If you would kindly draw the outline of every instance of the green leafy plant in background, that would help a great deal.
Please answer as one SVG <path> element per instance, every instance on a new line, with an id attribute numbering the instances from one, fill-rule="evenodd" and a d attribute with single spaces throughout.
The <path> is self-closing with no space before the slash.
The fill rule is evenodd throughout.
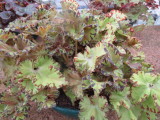
<path id="1" fill-rule="evenodd" d="M 94 10 L 95 10 L 95 9 L 99 11 L 99 13 L 108 13 L 110 11 L 114 10 L 118 10 L 127 15 L 128 20 L 130 20 L 130 24 L 131 23 L 133 24 L 136 20 L 140 19 L 141 20 L 147 21 L 147 24 L 151 24 L 154 21 L 153 18 L 147 10 L 150 8 L 153 9 L 158 8 L 158 6 L 154 0 L 92 0 L 92 1 L 89 5 L 90 8 Z"/>
<path id="2" fill-rule="evenodd" d="M 117 112 L 119 119 L 124 120 L 139 120 L 156 119 L 156 114 L 159 112 L 158 107 L 160 104 L 159 84 L 160 78 L 159 74 L 153 74 L 151 65 L 145 62 L 143 53 L 138 51 L 141 46 L 140 41 L 136 38 L 132 36 L 134 32 L 140 30 L 142 26 L 135 27 L 134 30 L 130 26 L 127 15 L 118 10 L 113 10 L 106 13 L 97 14 L 93 9 L 78 11 L 78 5 L 76 1 L 70 0 L 65 0 L 61 2 L 63 7 L 62 11 L 57 12 L 53 7 L 48 10 L 40 7 L 34 14 L 26 18 L 17 19 L 13 22 L 5 29 L 1 31 L 0 40 L 0 63 L 2 76 L 0 78 L 1 85 L 4 89 L 1 91 L 0 106 L 0 116 L 2 119 L 7 118 L 14 118 L 18 120 L 25 118 L 30 107 L 34 103 L 36 103 L 39 109 L 47 108 L 56 105 L 55 100 L 59 94 L 59 88 L 61 88 L 70 99 L 74 105 L 75 101 L 80 100 L 79 107 L 80 111 L 79 118 L 82 120 L 88 120 L 92 119 L 99 120 L 107 120 L 106 112 L 111 108 Z M 94 94 L 87 92 L 91 90 Z"/>
<path id="3" fill-rule="evenodd" d="M 51 5 L 55 5 L 55 4 L 54 0 L 52 1 L 45 1 L 45 3 L 43 1 L 39 0 L 1 0 L 0 3 L 0 27 L 1 29 L 6 27 L 9 23 L 20 17 L 26 17 L 32 15 L 36 10 L 37 12 L 37 8 L 41 6 L 42 2 L 43 3 L 46 5 L 44 5 L 46 9 L 50 8 Z"/>

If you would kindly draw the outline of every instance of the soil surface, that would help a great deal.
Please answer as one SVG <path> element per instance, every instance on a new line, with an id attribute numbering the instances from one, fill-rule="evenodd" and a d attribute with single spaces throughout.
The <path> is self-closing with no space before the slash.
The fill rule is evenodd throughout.
<path id="1" fill-rule="evenodd" d="M 139 32 L 134 35 L 141 40 L 143 46 L 142 48 L 142 52 L 143 50 L 146 56 L 146 61 L 154 65 L 155 69 L 155 73 L 156 72 L 160 73 L 160 26 L 151 26 L 147 27 L 142 31 Z"/>
<path id="2" fill-rule="evenodd" d="M 69 118 L 65 116 L 64 116 L 57 112 L 51 109 L 48 109 L 44 110 L 46 109 L 39 111 L 37 111 L 37 107 L 35 106 L 33 106 L 29 112 L 29 114 L 28 118 L 24 119 L 27 120 L 74 120 L 76 119 Z"/>

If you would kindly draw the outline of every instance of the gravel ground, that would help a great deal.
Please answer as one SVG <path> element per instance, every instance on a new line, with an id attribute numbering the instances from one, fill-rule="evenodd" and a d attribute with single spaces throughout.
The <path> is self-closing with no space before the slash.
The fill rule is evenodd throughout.
<path id="1" fill-rule="evenodd" d="M 29 112 L 29 115 L 27 119 L 25 120 L 74 120 L 74 119 L 66 117 L 67 116 L 64 116 L 57 112 L 51 109 L 44 110 L 40 111 L 37 111 L 37 107 L 35 106 L 33 106 Z"/>
<path id="2" fill-rule="evenodd" d="M 143 46 L 142 48 L 142 52 L 143 50 L 146 56 L 146 61 L 154 65 L 155 69 L 155 73 L 156 72 L 160 73 L 160 26 L 149 26 L 151 27 L 146 27 L 143 31 L 139 32 L 136 34 L 134 35 L 137 37 L 141 40 Z"/>

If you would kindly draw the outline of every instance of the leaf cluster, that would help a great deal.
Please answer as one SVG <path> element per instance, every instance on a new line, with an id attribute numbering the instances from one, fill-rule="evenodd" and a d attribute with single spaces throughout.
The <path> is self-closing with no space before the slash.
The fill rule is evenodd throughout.
<path id="1" fill-rule="evenodd" d="M 4 28 L 7 27 L 8 24 L 18 18 L 22 17 L 26 17 L 32 15 L 36 10 L 37 12 L 37 8 L 41 6 L 42 2 L 40 2 L 37 0 L 1 0 L 0 5 L 0 28 Z M 51 4 L 53 3 L 48 4 L 47 2 L 47 5 L 44 5 L 46 9 L 50 8 L 50 4 Z"/>
<path id="2" fill-rule="evenodd" d="M 152 9 L 158 8 L 158 6 L 154 0 L 93 0 L 89 5 L 91 9 L 95 10 L 95 9 L 99 11 L 99 13 L 107 13 L 112 10 L 118 10 L 127 15 L 127 17 L 130 21 L 130 24 L 134 24 L 132 23 L 136 22 L 136 20 L 140 19 L 145 21 L 149 21 L 151 20 L 153 24 L 153 18 L 147 10 L 151 8 Z"/>
<path id="3" fill-rule="evenodd" d="M 110 107 L 116 111 L 121 120 L 155 119 L 158 112 L 159 112 L 157 107 L 160 105 L 160 100 L 159 87 L 160 75 L 152 74 L 152 66 L 144 61 L 144 54 L 138 51 L 141 45 L 139 40 L 133 36 L 133 30 L 138 31 L 144 26 L 130 27 L 127 15 L 118 10 L 113 10 L 105 13 L 98 14 L 91 9 L 88 10 L 78 11 L 78 5 L 76 1 L 72 0 L 65 0 L 61 2 L 63 7 L 62 11 L 57 11 L 53 8 L 48 9 L 43 8 L 39 8 L 35 13 L 28 17 L 21 19 L 16 19 L 15 21 L 10 23 L 6 29 L 1 30 L 0 41 L 0 60 L 1 72 L 3 75 L 0 79 L 1 85 L 5 88 L 1 93 L 0 118 L 13 117 L 17 119 L 24 119 L 31 104 L 36 103 L 40 109 L 44 108 L 48 108 L 55 105 L 55 100 L 59 94 L 58 89 L 61 88 L 70 99 L 74 105 L 75 101 L 80 100 L 80 111 L 79 118 L 88 120 L 92 119 L 99 120 L 107 119 L 106 113 Z M 91 94 L 85 91 L 92 91 L 94 94 Z"/>

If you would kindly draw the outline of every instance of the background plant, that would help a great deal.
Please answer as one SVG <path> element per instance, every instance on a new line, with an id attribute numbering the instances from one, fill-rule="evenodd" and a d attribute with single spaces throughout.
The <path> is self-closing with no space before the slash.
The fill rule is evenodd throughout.
<path id="1" fill-rule="evenodd" d="M 1 31 L 0 39 L 1 71 L 3 75 L 1 78 L 1 86 L 5 87 L 1 94 L 0 114 L 2 119 L 6 117 L 9 118 L 24 119 L 31 104 L 34 102 L 38 105 L 39 109 L 52 107 L 55 103 L 55 98 L 57 98 L 59 94 L 58 88 L 61 88 L 71 100 L 74 106 L 75 100 L 80 100 L 80 111 L 79 118 L 88 120 L 92 119 L 99 120 L 106 120 L 106 112 L 111 108 L 115 110 L 121 120 L 156 119 L 156 113 L 158 113 L 158 107 L 160 103 L 159 87 L 159 75 L 151 73 L 153 67 L 144 61 L 144 55 L 142 52 L 138 52 L 141 45 L 138 39 L 133 36 L 134 31 L 138 31 L 141 27 L 139 26 L 131 28 L 127 16 L 119 10 L 113 10 L 106 13 L 99 13 L 99 11 L 93 9 L 89 10 L 78 11 L 78 5 L 76 1 L 70 0 L 65 0 L 61 2 L 63 8 L 62 11 L 58 12 L 53 8 L 48 9 L 40 8 L 32 15 L 26 18 L 17 19 L 13 22 L 5 29 Z M 87 91 L 92 91 L 92 93 Z"/>
<path id="2" fill-rule="evenodd" d="M 1 0 L 0 3 L 0 28 L 4 28 L 11 22 L 20 17 L 26 17 L 33 14 L 37 9 L 43 2 L 44 1 L 34 0 Z M 54 2 L 54 1 L 52 2 L 47 2 L 44 4 L 46 9 L 48 9 Z"/>
<path id="3" fill-rule="evenodd" d="M 158 6 L 154 0 L 92 0 L 92 1 L 89 5 L 91 9 L 95 9 L 99 11 L 100 12 L 107 13 L 112 10 L 118 10 L 126 14 L 128 19 L 129 19 L 131 24 L 135 23 L 136 21 L 136 20 L 140 19 L 145 21 L 149 21 L 147 23 L 153 22 L 153 17 L 146 11 L 150 8 L 153 9 L 158 8 Z"/>

